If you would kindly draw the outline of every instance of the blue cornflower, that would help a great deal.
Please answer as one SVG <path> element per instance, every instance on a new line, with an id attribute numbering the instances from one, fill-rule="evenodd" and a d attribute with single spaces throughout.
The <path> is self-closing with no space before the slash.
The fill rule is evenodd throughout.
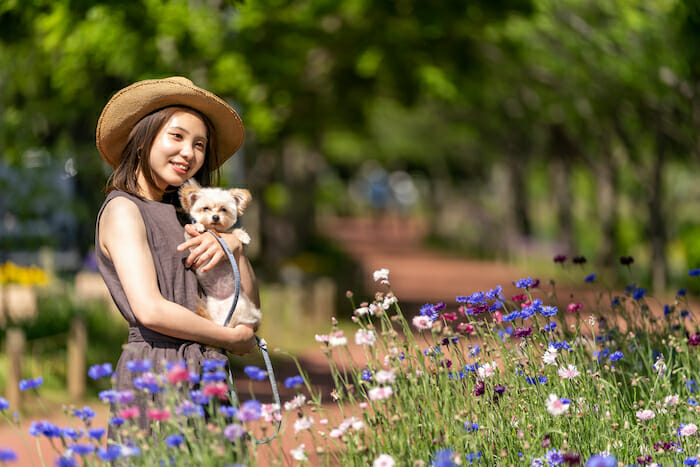
<path id="1" fill-rule="evenodd" d="M 700 276 L 700 268 L 695 268 L 697 269 L 693 269 L 689 270 L 689 273 L 688 273 L 690 277 L 696 277 Z"/>
<path id="2" fill-rule="evenodd" d="M 696 399 L 692 397 L 689 397 L 688 400 L 688 405 L 693 405 L 691 406 L 696 407 L 698 405 L 698 401 L 694 400 Z"/>
<path id="3" fill-rule="evenodd" d="M 47 421 L 44 420 L 39 422 L 33 421 L 29 429 L 29 434 L 36 437 L 36 436 L 43 435 L 49 438 L 57 438 L 61 437 L 61 432 L 59 427 Z"/>
<path id="4" fill-rule="evenodd" d="M 543 303 L 541 299 L 534 299 L 530 305 L 522 309 L 520 313 L 520 318 L 526 319 L 532 316 L 536 313 L 541 311 Z"/>
<path id="5" fill-rule="evenodd" d="M 209 403 L 209 397 L 204 394 L 199 390 L 194 390 L 190 391 L 190 397 L 195 404 L 206 405 Z"/>
<path id="6" fill-rule="evenodd" d="M 665 304 L 663 310 L 664 316 L 665 316 L 669 315 L 672 311 L 672 308 L 667 304 Z"/>
<path id="7" fill-rule="evenodd" d="M 164 389 L 159 387 L 157 382 L 151 378 L 138 377 L 133 379 L 133 383 L 134 387 L 138 389 L 145 390 L 153 394 L 157 393 Z"/>
<path id="8" fill-rule="evenodd" d="M 373 377 L 372 371 L 370 369 L 366 368 L 362 370 L 362 372 L 361 376 L 364 381 L 371 382 Z"/>
<path id="9" fill-rule="evenodd" d="M 571 347 L 568 341 L 557 342 L 553 342 L 549 341 L 548 345 L 553 347 L 558 350 L 562 350 L 562 349 L 571 351 Z"/>
<path id="10" fill-rule="evenodd" d="M 202 405 L 196 404 L 191 401 L 185 401 L 179 406 L 178 411 L 187 417 L 204 417 L 205 413 Z"/>
<path id="11" fill-rule="evenodd" d="M 260 368 L 256 366 L 246 366 L 244 369 L 245 374 L 252 380 L 263 381 L 267 375 L 265 371 Z"/>
<path id="12" fill-rule="evenodd" d="M 614 297 L 612 301 L 611 300 L 611 305 L 613 308 L 619 305 L 620 304 L 620 300 L 618 296 Z"/>
<path id="13" fill-rule="evenodd" d="M 147 359 L 142 360 L 128 361 L 126 364 L 127 369 L 132 372 L 145 372 L 150 370 L 152 366 L 151 361 Z"/>
<path id="14" fill-rule="evenodd" d="M 65 454 L 55 459 L 54 465 L 57 467 L 76 467 L 77 465 L 75 458 L 68 454 Z"/>
<path id="15" fill-rule="evenodd" d="M 680 316 L 683 318 L 686 318 L 691 315 L 690 314 L 688 310 L 683 310 L 680 312 Z"/>
<path id="16" fill-rule="evenodd" d="M 111 444 L 106 447 L 98 447 L 97 452 L 97 456 L 103 461 L 107 462 L 111 462 L 119 458 L 121 455 L 122 448 L 118 445 Z"/>
<path id="17" fill-rule="evenodd" d="M 599 454 L 593 456 L 586 462 L 585 467 L 617 467 L 617 461 L 615 457 L 611 455 Z"/>
<path id="18" fill-rule="evenodd" d="M 104 363 L 102 364 L 94 365 L 89 368 L 88 373 L 89 377 L 95 380 L 105 377 L 110 377 L 113 373 L 113 368 L 111 363 Z"/>
<path id="19" fill-rule="evenodd" d="M 92 428 L 88 429 L 88 435 L 90 439 L 98 440 L 98 441 L 105 435 L 106 431 L 104 428 L 100 427 L 95 427 L 97 428 Z"/>
<path id="20" fill-rule="evenodd" d="M 613 361 L 617 361 L 623 358 L 624 354 L 620 351 L 615 351 L 610 355 L 609 360 L 615 362 Z"/>
<path id="21" fill-rule="evenodd" d="M 640 300 L 646 293 L 646 289 L 642 288 L 637 288 L 633 293 L 633 299 L 636 300 Z"/>
<path id="22" fill-rule="evenodd" d="M 502 292 L 502 288 L 500 285 L 493 289 L 492 289 L 485 293 L 485 298 L 489 300 L 498 299 Z"/>
<path id="23" fill-rule="evenodd" d="M 435 452 L 433 458 L 431 465 L 433 467 L 456 467 L 457 465 L 453 460 L 453 450 L 449 448 L 445 448 L 447 449 L 442 449 Z"/>
<path id="24" fill-rule="evenodd" d="M 10 406 L 9 401 L 8 401 L 4 398 L 0 397 L 0 411 L 3 411 L 9 408 Z"/>
<path id="25" fill-rule="evenodd" d="M 558 311 L 556 306 L 543 306 L 540 310 L 539 312 L 542 316 L 547 317 L 551 317 L 556 315 Z"/>
<path id="26" fill-rule="evenodd" d="M 420 315 L 428 317 L 431 321 L 435 321 L 439 316 L 439 312 L 436 310 L 434 305 L 430 304 L 425 304 L 420 308 L 419 313 Z"/>
<path id="27" fill-rule="evenodd" d="M 596 275 L 597 274 L 594 273 L 590 274 L 584 278 L 584 282 L 589 283 L 594 282 L 595 278 L 596 280 Z"/>
<path id="28" fill-rule="evenodd" d="M 0 448 L 0 462 L 7 462 L 16 461 L 18 458 L 16 454 L 12 449 L 8 448 Z"/>
<path id="29" fill-rule="evenodd" d="M 557 324 L 555 321 L 551 321 L 551 322 L 544 326 L 544 330 L 547 331 L 552 331 L 557 328 Z"/>
<path id="30" fill-rule="evenodd" d="M 108 422 L 109 425 L 111 426 L 115 426 L 117 427 L 122 425 L 125 423 L 125 419 L 121 417 L 115 416 L 116 417 L 112 417 Z"/>
<path id="31" fill-rule="evenodd" d="M 489 308 L 489 311 L 492 312 L 502 308 L 503 307 L 503 303 L 499 300 L 497 300 L 493 302 Z"/>
<path id="32" fill-rule="evenodd" d="M 118 395 L 118 391 L 111 389 L 109 390 L 105 390 L 100 392 L 98 396 L 101 401 L 105 402 L 116 403 Z"/>
<path id="33" fill-rule="evenodd" d="M 691 466 L 697 466 L 699 462 L 697 457 L 687 457 L 684 461 L 684 465 Z"/>
<path id="34" fill-rule="evenodd" d="M 480 346 L 477 344 L 475 344 L 472 348 L 471 346 L 469 353 L 471 357 L 476 356 L 480 354 Z"/>
<path id="35" fill-rule="evenodd" d="M 78 440 L 82 435 L 83 434 L 78 432 L 78 431 L 71 427 L 65 427 L 60 429 L 61 437 L 70 439 L 74 441 Z"/>
<path id="36" fill-rule="evenodd" d="M 561 465 L 564 461 L 563 455 L 560 450 L 556 449 L 550 449 L 545 455 L 545 459 L 549 466 L 556 466 Z"/>
<path id="37" fill-rule="evenodd" d="M 473 364 L 469 364 L 465 365 L 464 370 L 467 372 L 471 372 L 475 373 L 477 370 L 479 366 L 478 362 Z"/>
<path id="38" fill-rule="evenodd" d="M 625 291 L 629 293 L 632 293 L 636 288 L 636 283 L 632 283 L 634 284 L 630 284 L 625 287 Z"/>
<path id="39" fill-rule="evenodd" d="M 69 447 L 75 455 L 86 456 L 92 454 L 95 450 L 95 446 L 91 444 L 74 444 Z"/>
<path id="40" fill-rule="evenodd" d="M 43 384 L 43 377 L 39 376 L 39 377 L 32 379 L 21 380 L 18 384 L 20 391 L 24 391 L 32 389 L 35 389 L 39 387 Z"/>
<path id="41" fill-rule="evenodd" d="M 503 321 L 511 321 L 520 317 L 520 313 L 518 311 L 514 311 L 514 312 L 507 314 L 503 316 Z"/>
<path id="42" fill-rule="evenodd" d="M 189 379 L 190 383 L 194 384 L 198 384 L 200 382 L 201 378 L 198 372 L 194 371 L 191 371 L 189 374 Z"/>
<path id="43" fill-rule="evenodd" d="M 479 451 L 475 452 L 470 452 L 465 454 L 465 459 L 470 462 L 468 463 L 471 465 L 476 461 L 481 464 L 480 460 L 483 454 Z"/>
<path id="44" fill-rule="evenodd" d="M 226 373 L 220 370 L 216 370 L 218 371 L 210 372 L 206 372 L 202 377 L 202 381 L 207 382 L 216 382 L 225 381 L 226 379 Z"/>
<path id="45" fill-rule="evenodd" d="M 485 296 L 483 292 L 476 292 L 472 294 L 467 298 L 467 302 L 473 305 L 481 304 L 485 300 Z"/>
<path id="46" fill-rule="evenodd" d="M 303 377 L 299 375 L 294 376 L 286 378 L 285 381 L 285 386 L 288 388 L 292 388 L 298 386 L 305 384 L 304 383 Z"/>
<path id="47" fill-rule="evenodd" d="M 166 362 L 166 370 L 169 371 L 173 370 L 176 366 L 184 368 L 187 368 L 187 364 L 185 360 L 180 360 L 178 361 L 170 361 Z"/>
<path id="48" fill-rule="evenodd" d="M 456 297 L 456 301 L 457 303 L 466 304 L 467 302 L 467 297 L 463 295 L 461 295 Z"/>
<path id="49" fill-rule="evenodd" d="M 73 414 L 78 418 L 84 421 L 86 421 L 95 417 L 95 412 L 89 406 L 85 406 L 82 410 L 77 409 L 73 409 Z"/>
<path id="50" fill-rule="evenodd" d="M 690 379 L 686 381 L 686 387 L 690 393 L 694 393 L 697 391 L 698 387 L 697 383 L 695 379 Z"/>
<path id="51" fill-rule="evenodd" d="M 464 426 L 465 430 L 468 432 L 473 432 L 478 431 L 479 427 L 479 425 L 478 424 L 473 422 L 465 421 Z"/>
<path id="52" fill-rule="evenodd" d="M 682 288 L 677 291 L 676 295 L 680 297 L 681 296 L 685 296 L 687 293 L 687 289 L 683 288 Z"/>
<path id="53" fill-rule="evenodd" d="M 548 382 L 548 378 L 545 376 L 539 376 L 537 379 L 539 384 L 546 384 Z"/>
<path id="54" fill-rule="evenodd" d="M 171 447 L 177 447 L 181 445 L 184 441 L 184 436 L 181 434 L 173 434 L 168 436 L 165 440 L 165 442 L 166 446 Z"/>
<path id="55" fill-rule="evenodd" d="M 534 281 L 530 278 L 519 279 L 515 284 L 515 287 L 520 288 L 527 289 L 532 286 L 533 282 Z"/>
<path id="56" fill-rule="evenodd" d="M 227 418 L 231 418 L 235 417 L 238 412 L 238 408 L 231 406 L 218 406 L 218 411 Z"/>
<path id="57" fill-rule="evenodd" d="M 216 371 L 217 369 L 224 368 L 225 364 L 226 364 L 226 360 L 212 359 L 205 359 L 202 364 L 202 367 L 204 371 Z"/>

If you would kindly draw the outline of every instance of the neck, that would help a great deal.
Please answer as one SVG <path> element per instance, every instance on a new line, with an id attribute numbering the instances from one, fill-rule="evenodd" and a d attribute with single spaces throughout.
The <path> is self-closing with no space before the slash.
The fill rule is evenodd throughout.
<path id="1" fill-rule="evenodd" d="M 161 201 L 165 190 L 162 190 L 148 183 L 148 182 L 140 171 L 137 177 L 137 184 L 139 188 L 139 194 L 145 198 L 150 200 L 157 201 Z"/>

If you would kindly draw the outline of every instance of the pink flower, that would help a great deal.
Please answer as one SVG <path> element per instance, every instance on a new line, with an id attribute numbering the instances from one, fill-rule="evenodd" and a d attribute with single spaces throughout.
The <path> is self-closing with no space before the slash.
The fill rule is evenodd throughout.
<path id="1" fill-rule="evenodd" d="M 495 311 L 493 314 L 494 318 L 496 323 L 502 323 L 503 319 L 502 315 L 499 311 Z"/>
<path id="2" fill-rule="evenodd" d="M 384 268 L 373 272 L 373 278 L 375 282 L 380 281 L 380 283 L 385 285 L 389 285 L 389 281 L 388 279 L 389 273 L 389 269 Z"/>
<path id="3" fill-rule="evenodd" d="M 443 313 L 443 318 L 447 321 L 451 322 L 457 320 L 457 314 L 458 313 L 454 312 Z"/>
<path id="4" fill-rule="evenodd" d="M 263 419 L 267 422 L 280 421 L 282 418 L 280 407 L 278 404 L 271 404 L 262 404 L 261 408 L 261 412 Z"/>
<path id="5" fill-rule="evenodd" d="M 393 395 L 393 390 L 391 386 L 383 386 L 379 387 L 376 387 L 368 391 L 368 395 L 370 400 L 374 401 L 387 399 Z"/>
<path id="6" fill-rule="evenodd" d="M 190 377 L 188 369 L 183 365 L 179 364 L 175 364 L 168 373 L 167 376 L 169 383 L 173 384 L 177 384 L 183 382 L 188 382 Z"/>
<path id="7" fill-rule="evenodd" d="M 355 343 L 358 345 L 366 345 L 370 346 L 374 345 L 376 339 L 376 335 L 374 331 L 370 330 L 361 329 L 356 332 L 355 337 Z"/>
<path id="8" fill-rule="evenodd" d="M 412 323 L 417 329 L 422 330 L 426 330 L 431 329 L 432 325 L 432 321 L 428 317 L 421 315 L 417 315 L 413 318 Z"/>
<path id="9" fill-rule="evenodd" d="M 315 336 L 315 340 L 318 342 L 324 343 L 328 343 L 330 338 L 330 336 L 328 335 L 320 335 L 316 334 Z"/>
<path id="10" fill-rule="evenodd" d="M 395 462 L 393 458 L 389 455 L 387 454 L 382 454 L 376 459 L 375 459 L 373 463 L 373 467 L 393 467 L 395 466 Z"/>
<path id="11" fill-rule="evenodd" d="M 574 379 L 580 375 L 580 373 L 575 365 L 569 364 L 568 367 L 564 368 L 564 367 L 559 368 L 558 373 L 561 378 L 566 379 Z"/>
<path id="12" fill-rule="evenodd" d="M 301 431 L 310 429 L 314 422 L 313 418 L 306 416 L 295 420 L 294 425 L 295 434 Z"/>
<path id="13" fill-rule="evenodd" d="M 166 409 L 162 410 L 153 408 L 145 410 L 149 419 L 159 421 L 169 420 L 170 416 L 170 411 Z"/>
<path id="14" fill-rule="evenodd" d="M 561 415 L 567 412 L 571 403 L 566 399 L 562 399 L 558 398 L 555 394 L 550 394 L 546 402 L 546 407 L 549 413 L 555 416 Z"/>
<path id="15" fill-rule="evenodd" d="M 667 406 L 674 406 L 678 404 L 680 399 L 678 394 L 674 394 L 676 395 L 671 395 L 667 396 L 664 400 L 664 405 Z"/>
<path id="16" fill-rule="evenodd" d="M 210 383 L 203 387 L 202 393 L 207 396 L 215 396 L 222 400 L 226 400 L 228 397 L 228 386 L 223 382 L 216 382 L 214 383 Z"/>
<path id="17" fill-rule="evenodd" d="M 567 308 L 567 311 L 571 313 L 573 313 L 582 309 L 583 308 L 583 304 L 581 303 L 570 303 Z"/>
<path id="18" fill-rule="evenodd" d="M 469 335 L 470 334 L 475 330 L 474 326 L 468 323 L 462 323 L 458 324 L 458 331 L 465 334 Z"/>
<path id="19" fill-rule="evenodd" d="M 391 370 L 378 370 L 375 376 L 375 379 L 378 384 L 393 384 L 396 379 L 395 373 Z"/>
<path id="20" fill-rule="evenodd" d="M 636 412 L 636 416 L 642 421 L 646 421 L 655 418 L 655 414 L 652 410 L 646 409 L 645 410 L 641 410 Z"/>
<path id="21" fill-rule="evenodd" d="M 681 436 L 690 436 L 696 433 L 698 429 L 696 425 L 692 423 L 690 423 L 685 425 L 681 428 L 679 432 Z"/>
<path id="22" fill-rule="evenodd" d="M 369 406 L 370 405 L 366 402 L 360 402 L 358 405 L 360 409 L 367 409 Z"/>
<path id="23" fill-rule="evenodd" d="M 140 411 L 138 407 L 139 406 L 131 406 L 133 407 L 129 407 L 122 409 L 119 413 L 119 417 L 126 419 L 136 418 L 140 416 Z"/>

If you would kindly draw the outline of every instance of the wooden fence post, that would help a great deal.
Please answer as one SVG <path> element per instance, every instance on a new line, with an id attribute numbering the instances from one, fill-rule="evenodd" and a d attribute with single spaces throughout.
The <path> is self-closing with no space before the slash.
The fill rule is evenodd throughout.
<path id="1" fill-rule="evenodd" d="M 72 319 L 67 346 L 68 359 L 67 366 L 67 384 L 69 396 L 72 401 L 81 401 L 85 394 L 86 380 L 86 363 L 87 341 L 87 331 L 85 323 L 83 319 L 76 317 Z"/>
<path id="2" fill-rule="evenodd" d="M 9 328 L 6 333 L 6 349 L 9 364 L 6 393 L 7 399 L 11 406 L 18 409 L 21 403 L 21 393 L 19 389 L 19 383 L 22 377 L 22 362 L 25 343 L 25 336 L 23 330 L 16 328 Z"/>
<path id="3" fill-rule="evenodd" d="M 336 313 L 336 301 L 337 287 L 334 280 L 328 277 L 321 277 L 314 281 L 312 290 L 313 296 L 312 302 L 313 306 L 313 318 L 316 324 L 328 324 L 331 317 L 335 317 Z"/>

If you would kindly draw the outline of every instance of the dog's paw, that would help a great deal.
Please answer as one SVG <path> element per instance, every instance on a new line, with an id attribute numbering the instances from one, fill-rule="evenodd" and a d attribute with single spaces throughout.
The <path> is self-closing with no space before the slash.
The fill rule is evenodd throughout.
<path id="1" fill-rule="evenodd" d="M 243 229 L 236 229 L 235 232 L 237 236 L 241 242 L 242 243 L 247 245 L 251 242 L 251 238 L 247 232 Z"/>
<path id="2" fill-rule="evenodd" d="M 206 231 L 206 227 L 202 224 L 200 223 L 196 223 L 192 225 L 194 226 L 194 227 L 197 232 L 202 233 Z"/>

